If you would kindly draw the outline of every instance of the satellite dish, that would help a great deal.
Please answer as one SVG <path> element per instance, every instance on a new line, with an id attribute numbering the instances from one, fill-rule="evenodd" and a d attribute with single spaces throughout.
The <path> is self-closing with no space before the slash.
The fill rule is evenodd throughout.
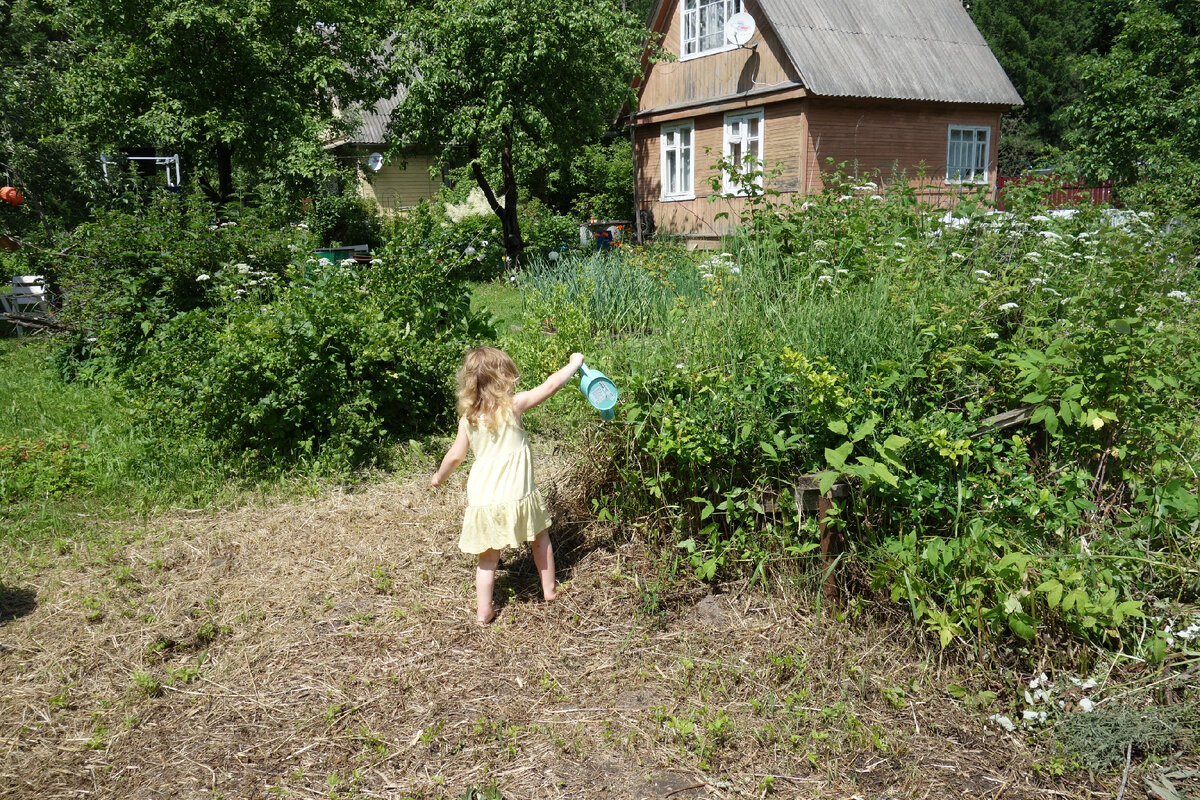
<path id="1" fill-rule="evenodd" d="M 739 12 L 732 15 L 726 22 L 724 26 L 725 39 L 730 44 L 742 47 L 753 37 L 756 29 L 756 24 L 752 15 L 746 12 Z"/>
<path id="2" fill-rule="evenodd" d="M 367 159 L 367 166 L 373 171 L 378 172 L 383 166 L 384 159 L 383 155 L 377 152 L 372 152 Z"/>

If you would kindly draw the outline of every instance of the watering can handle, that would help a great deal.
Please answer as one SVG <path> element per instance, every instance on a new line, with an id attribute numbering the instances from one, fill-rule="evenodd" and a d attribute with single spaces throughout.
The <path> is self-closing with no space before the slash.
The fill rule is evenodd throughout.
<path id="1" fill-rule="evenodd" d="M 594 371 L 590 369 L 585 364 L 581 364 L 579 371 L 584 379 L 590 378 Z"/>

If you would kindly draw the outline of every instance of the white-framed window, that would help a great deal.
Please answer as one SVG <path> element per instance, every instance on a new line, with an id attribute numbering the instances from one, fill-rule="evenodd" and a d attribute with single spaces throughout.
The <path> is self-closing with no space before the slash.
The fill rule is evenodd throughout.
<path id="1" fill-rule="evenodd" d="M 660 137 L 661 145 L 662 199 L 667 200 L 694 199 L 694 165 L 693 150 L 694 122 L 689 120 L 662 125 Z"/>
<path id="2" fill-rule="evenodd" d="M 742 11 L 742 0 L 681 0 L 681 34 L 680 59 L 684 60 L 712 53 L 734 49 L 736 45 L 728 44 L 725 38 L 724 27 L 727 20 L 734 14 Z"/>
<path id="3" fill-rule="evenodd" d="M 988 183 L 988 159 L 991 128 L 985 127 L 949 125 L 946 179 L 947 183 Z"/>
<path id="4" fill-rule="evenodd" d="M 724 119 L 723 156 L 732 169 L 726 171 L 723 180 L 725 193 L 746 194 L 748 183 L 762 189 L 764 113 L 762 108 L 727 114 Z M 756 173 L 751 177 L 747 173 Z"/>

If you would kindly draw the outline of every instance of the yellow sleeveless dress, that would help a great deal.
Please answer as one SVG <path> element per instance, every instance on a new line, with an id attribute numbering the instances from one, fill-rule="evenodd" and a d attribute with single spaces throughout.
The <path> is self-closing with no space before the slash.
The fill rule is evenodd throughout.
<path id="1" fill-rule="evenodd" d="M 479 554 L 486 550 L 517 546 L 526 541 L 531 541 L 552 523 L 541 494 L 535 485 L 531 454 L 526 433 L 519 421 L 510 419 L 490 429 L 479 423 L 468 426 L 468 437 L 475 459 L 467 481 L 467 503 L 459 546 L 464 553 Z"/>

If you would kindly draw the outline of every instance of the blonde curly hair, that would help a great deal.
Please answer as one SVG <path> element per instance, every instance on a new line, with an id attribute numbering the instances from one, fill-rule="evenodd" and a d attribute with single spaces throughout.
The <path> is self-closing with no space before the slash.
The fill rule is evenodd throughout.
<path id="1" fill-rule="evenodd" d="M 457 412 L 471 424 L 482 423 L 485 427 L 492 428 L 497 424 L 513 417 L 513 393 L 520 376 L 517 366 L 510 356 L 497 348 L 482 346 L 468 352 L 456 376 Z"/>

